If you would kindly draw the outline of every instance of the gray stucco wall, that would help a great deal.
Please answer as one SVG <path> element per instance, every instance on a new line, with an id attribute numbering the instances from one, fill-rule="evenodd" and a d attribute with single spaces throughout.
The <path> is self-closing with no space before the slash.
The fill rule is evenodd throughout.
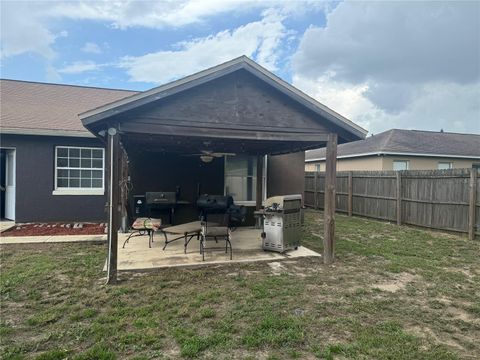
<path id="1" fill-rule="evenodd" d="M 16 151 L 16 222 L 55 221 L 106 221 L 105 205 L 107 200 L 105 195 L 51 195 L 54 188 L 55 146 L 102 146 L 99 139 L 37 136 L 4 135 L 0 137 L 2 147 L 14 147 Z M 201 193 L 222 194 L 224 177 L 223 170 L 223 161 L 217 161 L 207 165 L 199 163 L 197 158 L 164 156 L 156 155 L 153 167 L 151 158 L 147 159 L 141 154 L 130 154 L 132 181 L 136 185 L 131 194 L 160 190 L 173 191 L 176 185 L 180 185 L 183 199 L 191 201 L 192 205 L 178 210 L 177 221 L 189 221 L 198 215 L 194 206 L 196 199 L 197 184 L 201 183 Z M 267 196 L 290 194 L 303 194 L 304 186 L 304 152 L 269 157 L 268 172 Z"/>
<path id="2" fill-rule="evenodd" d="M 267 181 L 267 195 L 268 197 L 280 195 L 297 194 L 304 194 L 305 182 L 305 151 L 295 153 L 282 155 L 272 156 L 269 157 L 267 172 L 268 172 Z"/>
<path id="3" fill-rule="evenodd" d="M 107 196 L 97 195 L 51 195 L 54 189 L 55 149 L 56 145 L 73 146 L 103 146 L 98 139 L 91 138 L 34 136 L 10 135 L 4 134 L 0 136 L 1 147 L 14 147 L 16 151 L 16 222 L 53 221 L 106 221 L 105 205 Z"/>

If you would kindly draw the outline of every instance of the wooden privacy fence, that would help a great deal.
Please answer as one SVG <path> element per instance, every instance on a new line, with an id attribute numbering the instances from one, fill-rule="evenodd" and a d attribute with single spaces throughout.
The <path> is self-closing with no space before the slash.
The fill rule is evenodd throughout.
<path id="1" fill-rule="evenodd" d="M 350 216 L 357 215 L 396 222 L 398 224 L 409 224 L 423 227 L 467 233 L 470 239 L 474 239 L 480 230 L 480 179 L 476 169 L 452 169 L 450 170 L 413 171 L 367 171 L 337 172 L 336 183 L 336 211 L 346 213 Z M 305 205 L 318 209 L 323 209 L 324 203 L 325 173 L 319 172 L 305 172 Z"/>

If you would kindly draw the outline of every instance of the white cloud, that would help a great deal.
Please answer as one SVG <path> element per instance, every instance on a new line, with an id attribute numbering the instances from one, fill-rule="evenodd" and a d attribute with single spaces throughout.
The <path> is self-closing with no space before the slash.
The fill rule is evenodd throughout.
<path id="1" fill-rule="evenodd" d="M 271 0 L 182 0 L 160 1 L 142 1 L 129 0 L 120 2 L 106 1 L 61 2 L 53 6 L 49 12 L 52 16 L 103 21 L 109 22 L 112 27 L 124 29 L 131 27 L 137 27 L 160 28 L 171 27 L 175 28 L 203 21 L 209 17 L 229 12 L 240 13 L 250 11 L 254 9 L 259 10 L 273 8 L 284 14 L 294 14 L 304 13 L 313 8 L 322 9 L 330 7 L 327 2 L 313 0 L 293 1 Z"/>
<path id="2" fill-rule="evenodd" d="M 26 52 L 36 53 L 47 59 L 51 59 L 55 56 L 55 52 L 51 47 L 58 36 L 62 36 L 62 33 L 57 35 L 48 30 L 41 22 L 37 13 L 38 7 L 34 5 L 35 11 L 31 12 L 29 8 L 29 4 L 21 2 L 8 2 L 2 2 L 1 21 L 1 56 L 4 58 L 22 54 Z"/>
<path id="3" fill-rule="evenodd" d="M 68 19 L 97 21 L 106 23 L 114 28 L 126 29 L 132 27 L 143 27 L 159 29 L 168 27 L 176 28 L 204 21 L 211 17 L 229 12 L 234 15 L 254 10 L 276 9 L 279 13 L 293 15 L 305 12 L 309 9 L 326 7 L 325 3 L 312 0 L 302 2 L 300 7 L 298 3 L 273 0 L 207 0 L 141 1 L 129 0 L 113 2 L 105 0 L 103 1 L 10 1 L 2 2 L 1 21 L 1 29 L 2 57 L 8 57 L 28 53 L 36 53 L 48 59 L 52 59 L 55 55 L 53 48 L 56 38 L 64 33 L 56 34 L 50 29 L 56 20 Z"/>
<path id="4" fill-rule="evenodd" d="M 92 61 L 88 60 L 89 61 L 76 61 L 70 64 L 66 65 L 62 68 L 58 69 L 57 72 L 61 74 L 76 74 L 98 70 L 102 67 L 106 66 L 106 64 L 98 64 Z"/>
<path id="5" fill-rule="evenodd" d="M 335 78 L 353 82 L 363 82 L 371 78 L 382 81 L 399 82 L 405 81 L 422 82 L 432 79 L 468 83 L 480 79 L 479 47 L 480 43 L 480 2 L 346 2 L 341 4 L 327 16 L 327 24 L 325 28 L 311 27 L 305 33 L 295 60 L 296 69 L 304 74 L 311 76 L 320 76 L 327 70 L 335 71 Z"/>
<path id="6" fill-rule="evenodd" d="M 412 90 L 416 95 L 405 107 L 402 111 L 395 113 L 389 112 L 372 102 L 368 97 L 369 84 L 355 84 L 334 80 L 328 75 L 317 78 L 308 78 L 303 76 L 295 75 L 293 79 L 293 84 L 327 106 L 333 109 L 371 132 L 376 133 L 393 128 L 398 128 L 432 130 L 438 130 L 443 129 L 447 131 L 480 133 L 480 86 L 476 84 L 457 84 L 449 82 L 433 82 L 420 85 L 412 85 Z"/>
<path id="7" fill-rule="evenodd" d="M 305 32 L 298 50 L 294 57 L 294 83 L 327 105 L 365 127 L 376 133 L 393 127 L 480 132 L 480 21 L 480 2 L 344 2 L 330 12 L 325 28 L 311 27 Z"/>
<path id="8" fill-rule="evenodd" d="M 88 53 L 99 54 L 102 52 L 102 51 L 99 45 L 95 43 L 91 42 L 86 42 L 82 48 L 81 47 L 81 51 Z"/>
<path id="9" fill-rule="evenodd" d="M 123 57 L 120 66 L 126 69 L 132 81 L 138 81 L 156 83 L 163 83 L 210 67 L 242 55 L 253 57 L 262 65 L 274 71 L 279 56 L 277 52 L 281 39 L 288 35 L 288 32 L 282 23 L 282 17 L 275 12 L 268 11 L 262 20 L 250 23 L 232 30 L 226 30 L 210 36 L 180 43 L 175 46 L 178 50 L 161 51 L 136 57 Z"/>

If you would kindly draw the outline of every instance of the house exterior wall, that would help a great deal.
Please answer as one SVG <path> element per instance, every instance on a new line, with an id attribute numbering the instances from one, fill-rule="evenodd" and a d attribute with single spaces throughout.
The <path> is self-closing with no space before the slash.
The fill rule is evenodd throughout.
<path id="1" fill-rule="evenodd" d="M 101 142 L 96 138 L 32 136 L 1 134 L 1 147 L 16 148 L 16 222 L 93 221 L 91 222 L 106 221 L 107 215 L 105 211 L 106 195 L 53 195 L 55 184 L 55 146 L 76 146 L 103 147 Z M 176 185 L 181 187 L 181 199 L 189 201 L 191 205 L 178 207 L 175 219 L 179 222 L 195 220 L 198 216 L 196 202 L 199 185 L 201 193 L 224 194 L 224 159 L 216 159 L 210 164 L 202 163 L 197 157 L 175 156 L 167 156 L 159 154 L 145 154 L 140 151 L 129 153 L 131 179 L 134 186 L 130 195 L 143 194 L 147 191 L 175 191 Z M 304 188 L 304 152 L 268 157 L 267 196 L 271 196 L 296 193 L 303 194 Z"/>
<path id="2" fill-rule="evenodd" d="M 128 152 L 130 166 L 129 171 L 131 179 L 132 189 L 130 193 L 130 204 L 133 209 L 133 195 L 143 195 L 147 192 L 163 191 L 168 192 L 175 192 L 177 185 L 180 189 L 180 200 L 189 201 L 188 205 L 179 205 L 176 210 L 174 220 L 176 224 L 198 220 L 199 213 L 196 207 L 196 201 L 198 197 L 198 193 L 220 195 L 224 195 L 224 158 L 218 158 L 207 164 L 200 161 L 199 156 L 184 156 L 166 153 L 144 152 L 140 149 Z M 164 221 L 168 220 L 166 211 L 155 211 L 152 216 L 160 217 Z"/>
<path id="3" fill-rule="evenodd" d="M 196 205 L 199 189 L 201 194 L 208 194 L 223 195 L 225 176 L 223 158 L 218 158 L 207 164 L 201 162 L 198 157 L 185 156 L 170 154 L 149 153 L 140 151 L 129 151 L 130 174 L 133 187 L 131 192 L 130 203 L 133 209 L 133 195 L 141 195 L 148 191 L 175 191 L 176 187 L 180 186 L 180 199 L 188 202 L 191 204 L 178 206 L 175 215 L 175 222 L 179 223 L 193 221 L 198 219 L 198 210 Z M 304 152 L 273 156 L 268 156 L 267 173 L 267 197 L 289 194 L 304 194 Z M 247 224 L 253 224 L 253 211 L 256 205 L 248 206 L 248 215 Z M 164 218 L 168 214 L 159 212 L 157 216 Z"/>
<path id="4" fill-rule="evenodd" d="M 479 163 L 480 159 L 476 161 L 474 160 L 451 158 L 423 157 L 413 156 L 371 156 L 367 157 L 362 157 L 346 159 L 337 159 L 337 171 L 370 171 L 393 170 L 393 161 L 397 160 L 409 162 L 409 170 L 438 170 L 438 162 L 452 162 L 453 168 L 471 168 L 473 163 Z M 325 171 L 325 161 L 305 163 L 305 171 L 316 171 L 316 164 L 320 164 L 320 171 Z"/>
<path id="5" fill-rule="evenodd" d="M 422 157 L 394 156 L 384 156 L 383 161 L 382 170 L 393 170 L 393 161 L 398 160 L 407 160 L 409 163 L 409 170 L 438 170 L 438 162 L 452 162 L 453 168 L 471 168 L 474 161 L 473 160 L 453 158 Z M 477 161 L 475 162 L 480 162 L 480 159 Z"/>
<path id="6" fill-rule="evenodd" d="M 267 175 L 267 197 L 291 194 L 304 194 L 305 184 L 304 168 L 305 160 L 305 151 L 282 155 L 272 156 L 268 156 Z"/>
<path id="7" fill-rule="evenodd" d="M 337 171 L 348 171 L 383 170 L 383 161 L 382 157 L 378 156 L 372 156 L 368 157 L 357 158 L 347 159 L 337 159 Z M 305 170 L 308 171 L 316 171 L 316 164 L 320 164 L 320 171 L 325 172 L 325 161 L 320 161 L 313 163 L 306 163 Z"/>
<path id="8" fill-rule="evenodd" d="M 66 137 L 32 136 L 1 134 L 0 139 L 2 147 L 16 148 L 16 222 L 31 222 L 40 221 L 44 222 L 57 221 L 106 221 L 107 217 L 105 211 L 106 195 L 53 195 L 55 174 L 55 146 L 61 145 L 66 146 L 82 146 L 103 147 L 98 139 L 90 138 Z"/>

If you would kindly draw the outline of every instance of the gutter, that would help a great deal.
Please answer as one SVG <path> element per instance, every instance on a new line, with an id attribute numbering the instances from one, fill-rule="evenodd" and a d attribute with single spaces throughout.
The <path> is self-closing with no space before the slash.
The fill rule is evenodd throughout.
<path id="1" fill-rule="evenodd" d="M 42 129 L 20 128 L 0 128 L 0 134 L 25 135 L 47 136 L 70 137 L 95 138 L 95 137 L 92 133 L 85 131 L 70 131 L 64 130 Z"/>

